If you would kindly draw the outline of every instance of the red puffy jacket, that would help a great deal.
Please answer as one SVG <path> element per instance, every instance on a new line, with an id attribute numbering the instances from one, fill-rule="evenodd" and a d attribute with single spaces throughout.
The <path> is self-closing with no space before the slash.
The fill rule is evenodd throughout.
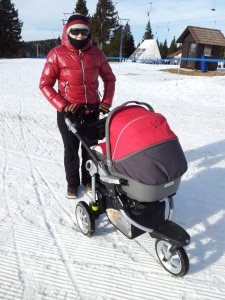
<path id="1" fill-rule="evenodd" d="M 102 78 L 104 85 L 104 92 L 102 102 L 111 105 L 114 94 L 115 86 L 115 77 L 109 64 L 103 52 L 98 48 L 94 46 L 89 42 L 87 46 L 81 50 L 76 50 L 70 43 L 67 37 L 66 31 L 67 29 L 67 25 L 65 25 L 62 37 L 62 44 L 59 46 L 52 49 L 49 53 L 41 75 L 39 87 L 42 92 L 49 102 L 59 111 L 63 111 L 64 107 L 69 103 L 76 104 L 99 104 L 100 100 L 98 89 L 99 84 L 98 81 L 98 75 Z M 57 79 L 58 81 L 58 92 L 53 88 Z"/>

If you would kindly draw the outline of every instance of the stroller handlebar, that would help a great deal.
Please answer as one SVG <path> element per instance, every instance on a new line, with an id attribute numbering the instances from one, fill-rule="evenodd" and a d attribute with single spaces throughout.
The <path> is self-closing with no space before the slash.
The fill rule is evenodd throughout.
<path id="1" fill-rule="evenodd" d="M 75 124 L 72 123 L 68 116 L 69 115 L 65 115 L 65 122 L 68 128 L 72 133 L 76 134 L 77 132 L 77 130 Z"/>
<path id="2" fill-rule="evenodd" d="M 122 104 L 121 106 L 127 106 L 133 103 L 143 106 L 147 107 L 150 111 L 154 112 L 154 111 L 153 107 L 149 104 L 145 102 L 143 102 L 132 100 L 133 101 L 128 101 Z"/>

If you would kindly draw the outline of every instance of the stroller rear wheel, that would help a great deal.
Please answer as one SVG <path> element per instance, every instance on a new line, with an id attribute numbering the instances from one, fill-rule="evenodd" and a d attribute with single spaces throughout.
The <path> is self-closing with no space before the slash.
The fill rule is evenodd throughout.
<path id="1" fill-rule="evenodd" d="M 184 248 L 181 247 L 177 249 L 171 253 L 170 250 L 172 246 L 172 244 L 165 240 L 156 240 L 155 245 L 156 252 L 160 262 L 165 269 L 169 272 L 175 276 L 183 276 L 188 272 L 189 268 L 189 260 Z"/>
<path id="2" fill-rule="evenodd" d="M 92 214 L 91 210 L 88 205 L 83 201 L 81 201 L 77 203 L 75 213 L 78 226 L 80 230 L 83 234 L 87 236 L 91 236 L 94 233 L 95 229 L 95 220 Z"/>

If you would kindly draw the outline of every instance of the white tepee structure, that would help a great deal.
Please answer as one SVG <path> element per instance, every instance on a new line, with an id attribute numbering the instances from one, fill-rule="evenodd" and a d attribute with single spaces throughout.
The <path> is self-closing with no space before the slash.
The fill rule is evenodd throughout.
<path id="1" fill-rule="evenodd" d="M 161 57 L 158 46 L 157 41 L 154 39 L 145 39 L 141 44 L 134 52 L 130 57 L 130 59 L 135 60 L 144 60 L 142 61 L 149 60 L 156 60 L 161 59 Z"/>

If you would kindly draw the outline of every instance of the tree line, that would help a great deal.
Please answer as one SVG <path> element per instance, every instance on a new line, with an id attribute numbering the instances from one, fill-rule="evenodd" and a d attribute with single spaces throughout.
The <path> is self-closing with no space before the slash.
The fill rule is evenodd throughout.
<path id="1" fill-rule="evenodd" d="M 98 0 L 95 13 L 91 16 L 90 14 L 85 0 L 77 0 L 74 9 L 71 13 L 80 13 L 86 16 L 90 23 L 93 43 L 102 49 L 107 57 L 119 57 L 128 58 L 136 49 L 133 37 L 129 23 L 121 25 L 121 20 L 119 14 L 116 10 L 112 0 Z M 4 58 L 25 57 L 45 57 L 51 49 L 61 43 L 60 37 L 53 39 L 34 41 L 27 42 L 23 41 L 21 35 L 23 23 L 19 18 L 19 13 L 14 4 L 9 0 L 0 0 L 0 38 L 1 42 L 0 53 L 0 57 Z M 162 43 L 157 40 L 161 57 L 165 58 L 170 54 L 178 50 L 175 38 L 175 36 L 168 48 L 167 39 Z M 154 38 L 151 27 L 150 20 L 148 20 L 143 36 L 142 41 Z"/>

